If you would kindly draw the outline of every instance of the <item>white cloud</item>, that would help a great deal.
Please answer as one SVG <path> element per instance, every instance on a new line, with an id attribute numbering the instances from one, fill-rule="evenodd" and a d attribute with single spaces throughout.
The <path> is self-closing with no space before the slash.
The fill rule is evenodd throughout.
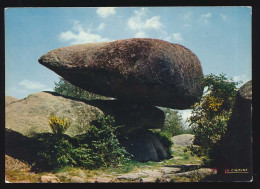
<path id="1" fill-rule="evenodd" d="M 223 21 L 227 20 L 227 16 L 223 14 L 220 14 L 220 16 Z"/>
<path id="2" fill-rule="evenodd" d="M 148 10 L 148 8 L 142 8 L 139 10 L 135 10 L 134 13 L 136 16 L 141 16 L 139 17 L 146 16 L 146 14 Z"/>
<path id="3" fill-rule="evenodd" d="M 236 87 L 241 87 L 241 86 L 250 80 L 251 80 L 251 78 L 244 74 L 240 75 L 238 75 L 233 77 L 233 81 L 238 82 L 242 81 L 242 83 L 241 83 Z"/>
<path id="4" fill-rule="evenodd" d="M 72 29 L 74 31 L 70 31 L 62 32 L 59 36 L 60 41 L 67 42 L 68 42 L 73 45 L 82 43 L 86 43 L 99 42 L 110 41 L 110 39 L 109 38 L 105 38 L 97 34 L 92 33 L 90 29 L 86 30 L 85 31 L 83 27 L 78 21 L 74 21 Z M 103 27 L 102 25 L 100 26 L 100 25 L 98 26 Z"/>
<path id="5" fill-rule="evenodd" d="M 181 35 L 181 33 L 173 33 L 173 39 L 176 41 L 183 41 L 183 39 Z"/>
<path id="6" fill-rule="evenodd" d="M 138 32 L 137 32 L 134 37 L 139 38 L 143 38 L 148 37 L 146 33 L 142 31 Z"/>
<path id="7" fill-rule="evenodd" d="M 100 23 L 98 27 L 97 26 L 97 30 L 101 30 L 104 29 L 105 25 L 105 23 Z"/>
<path id="8" fill-rule="evenodd" d="M 129 18 L 127 24 L 129 28 L 133 30 L 137 30 L 141 31 L 144 30 L 149 29 L 162 30 L 160 29 L 164 26 L 163 25 L 160 20 L 160 16 L 154 16 L 150 18 L 146 19 L 145 20 L 147 10 L 149 10 L 146 8 L 142 8 L 139 10 L 135 10 L 133 16 Z"/>
<path id="9" fill-rule="evenodd" d="M 207 24 L 208 23 L 210 18 L 211 18 L 212 14 L 213 13 L 209 13 L 201 15 L 201 18 L 203 22 Z"/>
<path id="10" fill-rule="evenodd" d="M 30 81 L 26 79 L 24 79 L 24 80 L 18 83 L 18 85 L 24 87 L 25 89 L 34 90 L 44 89 L 47 87 L 43 84 L 38 82 Z"/>
<path id="11" fill-rule="evenodd" d="M 183 39 L 181 33 L 173 33 L 173 34 L 168 36 L 164 38 L 164 40 L 172 42 L 179 42 L 183 41 Z"/>
<path id="12" fill-rule="evenodd" d="M 189 13 L 184 14 L 183 19 L 184 17 L 184 21 L 185 20 L 191 19 L 190 18 L 192 14 L 192 12 L 187 12 Z"/>
<path id="13" fill-rule="evenodd" d="M 115 8 L 116 7 L 99 7 L 96 12 L 100 17 L 105 18 L 109 16 L 110 15 L 114 15 L 116 13 Z"/>
<path id="14" fill-rule="evenodd" d="M 150 28 L 158 30 L 162 28 L 161 27 L 164 25 L 160 22 L 160 16 L 155 16 L 151 18 L 146 20 L 144 25 L 144 29 L 145 28 L 149 29 Z"/>

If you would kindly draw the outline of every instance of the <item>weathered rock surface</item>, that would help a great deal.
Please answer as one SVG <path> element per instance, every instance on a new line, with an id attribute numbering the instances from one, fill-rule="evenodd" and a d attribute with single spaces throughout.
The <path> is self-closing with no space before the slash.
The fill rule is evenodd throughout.
<path id="1" fill-rule="evenodd" d="M 82 131 L 79 125 L 82 124 L 88 125 L 91 121 L 96 120 L 98 116 L 103 114 L 103 112 L 97 108 L 93 106 L 87 104 L 83 102 L 66 98 L 55 93 L 43 92 L 32 94 L 26 98 L 12 103 L 5 107 L 5 127 L 23 134 L 27 136 L 34 132 L 36 133 L 51 132 L 48 124 L 51 113 L 55 113 L 55 115 L 62 117 L 66 117 L 70 119 L 71 125 L 68 129 L 66 133 L 72 136 L 76 135 L 81 133 Z"/>
<path id="2" fill-rule="evenodd" d="M 74 183 L 83 183 L 86 181 L 84 179 L 78 176 L 75 176 L 71 177 L 71 182 Z"/>
<path id="3" fill-rule="evenodd" d="M 155 107 L 147 105 L 138 105 L 124 104 L 116 100 L 104 100 L 82 101 L 66 97 L 50 92 L 41 92 L 30 95 L 26 98 L 18 101 L 15 101 L 6 106 L 6 127 L 23 134 L 27 136 L 33 132 L 38 133 L 47 132 L 51 132 L 48 124 L 50 115 L 51 113 L 55 113 L 58 116 L 70 118 L 71 125 L 65 133 L 71 136 L 81 134 L 86 131 L 86 127 L 103 114 L 112 115 L 114 116 L 119 125 L 125 125 L 126 127 L 122 128 L 122 132 L 127 133 L 140 128 L 145 128 L 149 129 L 156 128 L 162 128 L 165 119 L 163 111 Z"/>
<path id="4" fill-rule="evenodd" d="M 106 96 L 114 97 L 123 101 L 131 102 L 146 103 L 153 105 L 160 106 L 169 107 L 177 109 L 187 109 L 202 96 L 203 91 L 203 87 L 200 80 L 203 76 L 201 65 L 199 59 L 189 49 L 177 44 L 172 44 L 168 42 L 156 39 L 149 39 L 135 38 L 131 39 L 119 40 L 112 42 L 84 44 L 61 48 L 51 51 L 39 58 L 39 62 L 55 72 L 73 84 L 81 88 L 91 92 Z"/>
<path id="5" fill-rule="evenodd" d="M 195 175 L 194 174 L 198 176 L 205 175 L 217 174 L 216 173 L 216 171 L 212 169 L 208 168 L 201 168 L 199 169 L 190 171 L 179 173 L 174 174 L 174 176 L 186 177 L 190 177 Z M 170 176 L 169 174 L 168 176 Z"/>
<path id="6" fill-rule="evenodd" d="M 94 106 L 98 108 L 103 112 L 108 115 L 110 115 L 114 116 L 115 120 L 117 121 L 118 125 L 126 125 L 120 131 L 123 133 L 130 133 L 138 129 L 160 129 L 163 127 L 165 118 L 164 112 L 158 108 L 150 105 L 131 104 L 127 104 L 121 101 L 115 100 L 95 100 L 93 101 L 86 101 L 86 103 Z"/>
<path id="7" fill-rule="evenodd" d="M 222 169 L 248 169 L 248 170 L 252 176 L 252 81 L 249 81 L 240 88 L 237 93 L 235 102 L 230 119 L 228 123 L 226 135 L 221 139 L 221 148 L 218 156 L 217 163 L 218 168 Z M 251 176 L 247 174 L 242 174 L 250 180 Z"/>
<path id="8" fill-rule="evenodd" d="M 47 174 L 49 175 L 45 175 L 41 176 L 40 181 L 42 183 L 59 183 L 60 181 L 60 179 L 53 174 Z"/>
<path id="9" fill-rule="evenodd" d="M 127 140 L 121 140 L 121 142 L 131 154 L 133 154 L 135 160 L 144 162 L 151 161 L 158 161 L 171 158 L 170 151 L 162 143 L 157 135 L 151 132 L 144 130 L 137 130 L 133 132 L 126 136 Z"/>
<path id="10" fill-rule="evenodd" d="M 174 145 L 187 146 L 189 146 L 193 144 L 194 139 L 194 135 L 190 134 L 181 134 L 183 135 L 178 135 L 171 138 L 172 141 Z"/>
<path id="11" fill-rule="evenodd" d="M 141 128 L 143 130 L 151 128 L 161 128 L 164 123 L 164 112 L 158 108 L 147 105 L 136 105 L 124 104 L 115 100 L 104 100 L 82 101 L 62 96 L 55 93 L 47 92 L 41 92 L 30 95 L 26 98 L 12 103 L 6 106 L 6 145 L 11 150 L 7 150 L 9 154 L 13 154 L 11 149 L 18 148 L 25 152 L 22 154 L 29 154 L 26 150 L 20 149 L 19 145 L 30 143 L 30 139 L 19 135 L 19 133 L 25 136 L 30 136 L 34 133 L 52 132 L 51 131 L 48 124 L 50 115 L 52 112 L 59 116 L 69 118 L 71 121 L 71 125 L 65 133 L 71 136 L 82 134 L 87 131 L 87 127 L 95 120 L 103 114 L 113 115 L 120 126 L 123 124 L 126 126 L 121 128 L 121 133 L 127 135 L 129 134 L 132 136 L 130 142 L 134 144 L 133 148 L 131 147 L 132 152 L 136 154 L 137 151 L 140 155 L 136 155 L 138 160 L 144 161 L 153 160 L 157 161 L 169 157 L 169 153 L 157 136 L 138 133 L 140 134 L 130 134 Z M 139 141 L 135 139 L 139 137 Z"/>
<path id="12" fill-rule="evenodd" d="M 11 96 L 5 96 L 5 106 L 7 106 L 7 105 L 12 103 L 13 102 L 18 101 L 18 99 Z"/>

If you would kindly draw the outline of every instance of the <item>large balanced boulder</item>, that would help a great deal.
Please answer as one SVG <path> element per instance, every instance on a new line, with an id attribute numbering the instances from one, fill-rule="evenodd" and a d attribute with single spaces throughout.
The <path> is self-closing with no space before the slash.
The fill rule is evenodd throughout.
<path id="1" fill-rule="evenodd" d="M 38 62 L 52 70 L 74 85 L 91 92 L 106 96 L 114 97 L 122 101 L 132 102 L 142 104 L 147 103 L 151 105 L 161 106 L 179 109 L 187 109 L 202 96 L 203 88 L 201 81 L 203 74 L 200 62 L 196 55 L 183 46 L 156 39 L 150 39 L 135 38 L 131 39 L 119 40 L 111 42 L 95 43 L 83 44 L 60 48 L 49 52 L 41 57 Z"/>
<path id="2" fill-rule="evenodd" d="M 229 171 L 235 170 L 239 172 L 244 171 L 245 173 L 242 172 L 240 175 L 236 173 L 237 177 L 233 176 L 233 179 L 242 180 L 252 180 L 252 81 L 249 81 L 240 88 L 237 93 L 234 106 L 232 112 L 232 114 L 228 123 L 226 135 L 221 139 L 219 155 L 217 157 L 217 167 L 221 170 L 225 169 L 229 169 Z"/>

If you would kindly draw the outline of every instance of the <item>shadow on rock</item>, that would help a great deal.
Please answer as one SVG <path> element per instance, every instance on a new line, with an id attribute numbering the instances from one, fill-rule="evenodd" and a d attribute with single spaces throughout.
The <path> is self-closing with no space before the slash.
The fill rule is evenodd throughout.
<path id="1" fill-rule="evenodd" d="M 62 96 L 62 97 L 86 103 L 87 104 L 96 107 L 101 110 L 104 114 L 114 116 L 115 120 L 116 121 L 118 125 L 124 125 L 124 128 L 120 131 L 124 133 L 129 133 L 135 130 L 143 128 L 148 129 L 160 129 L 163 127 L 165 118 L 164 112 L 158 108 L 154 106 L 147 104 L 133 104 L 127 103 L 123 101 L 117 100 L 87 100 L 72 98 L 74 97 L 63 96 L 53 92 L 47 92 L 49 93 L 56 96 Z"/>
<path id="2" fill-rule="evenodd" d="M 10 129 L 5 129 L 5 154 L 10 156 L 16 159 L 27 162 L 27 163 L 32 164 L 37 156 L 37 149 L 39 148 L 40 144 L 40 142 L 36 140 L 23 135 L 17 132 Z"/>

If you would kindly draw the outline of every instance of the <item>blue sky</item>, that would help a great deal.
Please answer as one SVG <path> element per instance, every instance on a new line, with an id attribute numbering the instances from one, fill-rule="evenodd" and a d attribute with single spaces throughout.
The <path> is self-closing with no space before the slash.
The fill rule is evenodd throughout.
<path id="1" fill-rule="evenodd" d="M 83 43 L 93 42 L 110 41 L 121 39 L 137 37 L 156 38 L 183 45 L 191 50 L 197 55 L 201 62 L 204 74 L 218 74 L 223 73 L 237 81 L 241 80 L 245 82 L 251 79 L 251 64 L 252 60 L 251 55 L 251 21 L 252 13 L 250 7 L 130 7 L 119 8 L 107 7 L 105 8 L 97 7 L 95 8 L 9 8 L 5 10 L 5 72 L 6 76 L 5 87 L 5 95 L 12 96 L 21 99 L 26 97 L 30 94 L 46 90 L 53 90 L 54 86 L 54 81 L 59 82 L 59 76 L 53 72 L 38 63 L 38 58 L 49 51 L 60 47 Z"/>

